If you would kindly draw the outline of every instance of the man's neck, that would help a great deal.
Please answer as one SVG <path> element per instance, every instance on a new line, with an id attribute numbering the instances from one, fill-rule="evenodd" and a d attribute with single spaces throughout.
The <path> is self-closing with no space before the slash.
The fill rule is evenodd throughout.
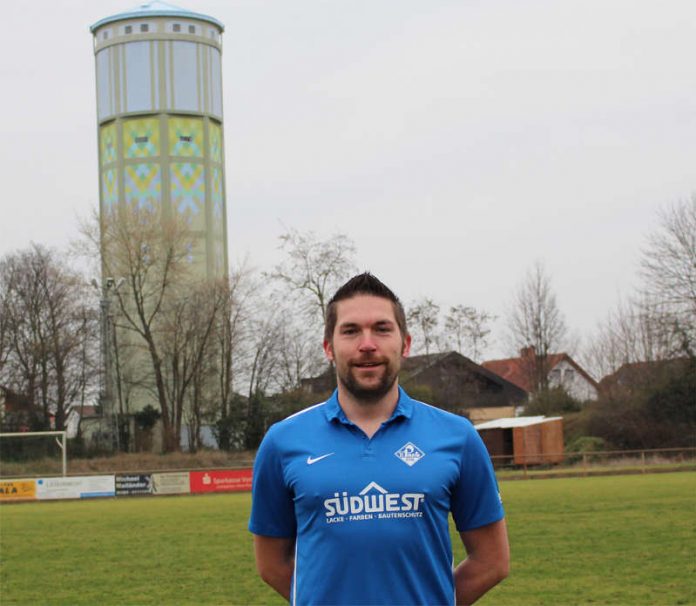
<path id="1" fill-rule="evenodd" d="M 397 405 L 399 397 L 398 382 L 395 382 L 391 389 L 383 397 L 376 401 L 366 401 L 355 398 L 339 381 L 338 386 L 338 397 L 339 403 L 347 418 L 364 432 L 370 439 L 381 425 L 391 417 Z"/>

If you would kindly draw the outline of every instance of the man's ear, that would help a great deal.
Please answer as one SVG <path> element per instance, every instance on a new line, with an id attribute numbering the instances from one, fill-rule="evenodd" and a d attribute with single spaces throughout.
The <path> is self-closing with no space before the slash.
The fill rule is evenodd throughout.
<path id="1" fill-rule="evenodd" d="M 407 358 L 410 353 L 412 338 L 410 334 L 407 334 L 404 339 L 402 351 L 402 357 Z"/>
<path id="2" fill-rule="evenodd" d="M 324 339 L 323 343 L 323 347 L 326 358 L 331 362 L 334 362 L 334 358 L 332 345 L 330 341 Z"/>

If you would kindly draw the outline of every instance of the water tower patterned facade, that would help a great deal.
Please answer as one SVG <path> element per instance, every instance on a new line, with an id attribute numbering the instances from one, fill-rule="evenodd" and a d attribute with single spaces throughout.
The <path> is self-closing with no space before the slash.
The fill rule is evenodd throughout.
<path id="1" fill-rule="evenodd" d="M 194 244 L 189 257 L 197 276 L 212 280 L 228 274 L 225 195 L 221 60 L 222 24 L 212 17 L 180 9 L 161 2 L 147 2 L 133 10 L 102 19 L 92 26 L 96 64 L 97 105 L 99 153 L 100 209 L 102 214 L 122 202 L 159 210 L 164 219 L 176 213 L 186 216 Z"/>

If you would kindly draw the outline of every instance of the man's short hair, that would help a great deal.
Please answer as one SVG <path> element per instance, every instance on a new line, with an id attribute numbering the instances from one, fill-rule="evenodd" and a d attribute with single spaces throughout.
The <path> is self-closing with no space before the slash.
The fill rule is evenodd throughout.
<path id="1" fill-rule="evenodd" d="M 337 290 L 327 305 L 324 338 L 327 342 L 331 342 L 337 321 L 337 306 L 338 302 L 360 295 L 368 295 L 383 298 L 392 302 L 395 318 L 403 339 L 408 335 L 405 312 L 401 302 L 391 289 L 368 271 L 353 277 Z"/>

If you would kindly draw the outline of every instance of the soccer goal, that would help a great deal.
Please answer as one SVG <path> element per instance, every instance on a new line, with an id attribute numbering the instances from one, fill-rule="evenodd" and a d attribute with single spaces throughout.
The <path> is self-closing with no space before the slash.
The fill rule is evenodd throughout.
<path id="1" fill-rule="evenodd" d="M 67 474 L 67 454 L 66 441 L 67 431 L 40 431 L 38 432 L 22 432 L 0 433 L 0 439 L 4 440 L 6 439 L 40 437 L 54 437 L 57 444 L 61 450 L 62 460 L 62 474 L 65 478 Z"/>

